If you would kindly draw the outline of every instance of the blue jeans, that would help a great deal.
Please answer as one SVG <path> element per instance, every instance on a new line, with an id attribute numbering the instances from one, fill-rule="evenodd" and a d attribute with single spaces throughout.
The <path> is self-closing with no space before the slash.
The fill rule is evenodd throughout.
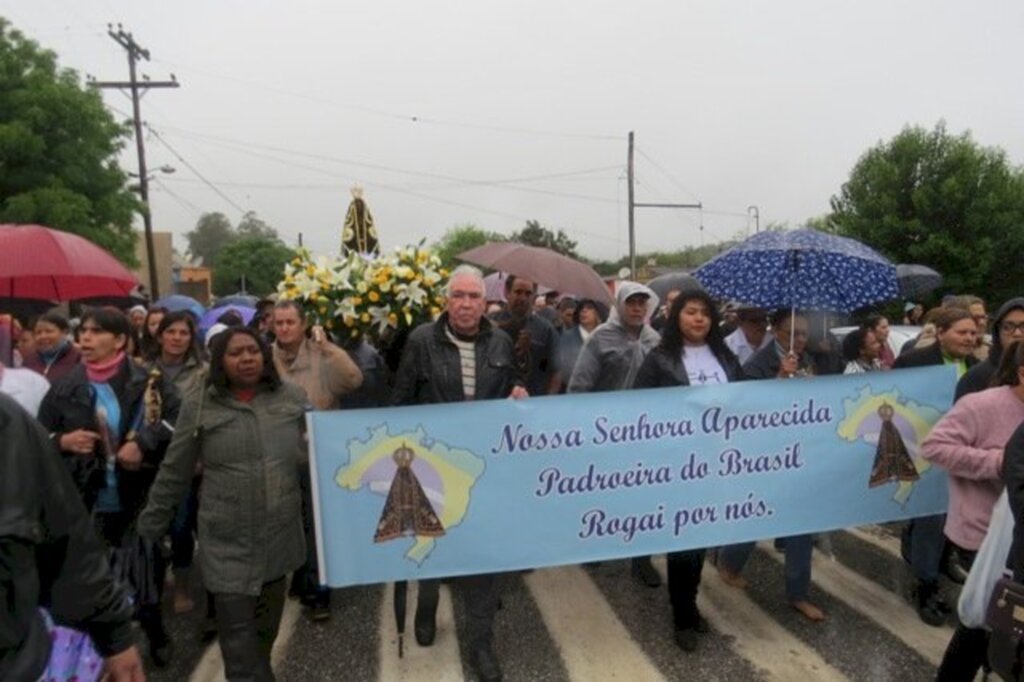
<path id="1" fill-rule="evenodd" d="M 813 535 L 800 535 L 780 539 L 785 551 L 785 565 L 784 572 L 786 597 L 791 602 L 807 600 L 811 579 L 811 562 L 813 550 Z M 718 552 L 718 565 L 733 573 L 740 573 L 748 560 L 755 546 L 754 541 L 720 548 Z"/>
<path id="2" fill-rule="evenodd" d="M 946 515 L 936 515 L 911 519 L 904 528 L 902 535 L 902 548 L 905 556 L 909 561 L 914 576 L 918 581 L 932 583 L 938 580 L 945 542 L 944 529 Z"/>

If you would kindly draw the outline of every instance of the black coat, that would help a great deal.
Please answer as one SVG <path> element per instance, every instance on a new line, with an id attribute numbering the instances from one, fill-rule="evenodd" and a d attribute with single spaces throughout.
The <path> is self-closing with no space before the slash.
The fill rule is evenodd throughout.
<path id="1" fill-rule="evenodd" d="M 59 456 L 43 429 L 8 396 L 0 394 L 0 605 L 0 680 L 38 679 L 48 659 L 51 642 L 37 610 L 38 606 L 48 607 L 56 622 L 88 631 L 100 653 L 105 656 L 120 652 L 133 645 L 132 608 L 123 587 L 112 578 L 107 552 L 96 535 L 92 523 Z"/>
<path id="2" fill-rule="evenodd" d="M 940 344 L 937 342 L 926 347 L 908 352 L 899 356 L 893 365 L 893 369 L 932 366 L 945 364 Z M 968 355 L 965 359 L 966 365 L 969 369 L 979 361 L 974 356 Z"/>
<path id="3" fill-rule="evenodd" d="M 1007 443 L 1004 453 L 1002 475 L 1014 521 L 1013 541 L 1008 564 L 1013 570 L 1015 581 L 1024 582 L 1024 425 L 1020 425 L 1015 431 Z"/>
<path id="4" fill-rule="evenodd" d="M 445 312 L 437 322 L 421 324 L 410 335 L 404 349 L 390 401 L 392 405 L 407 405 L 461 402 L 465 400 L 462 378 L 460 353 L 457 348 L 446 335 L 447 317 Z M 525 383 L 514 362 L 512 341 L 508 335 L 483 318 L 479 332 L 474 341 L 476 366 L 475 400 L 495 399 L 508 397 L 514 387 Z"/>
<path id="5" fill-rule="evenodd" d="M 774 342 L 756 352 L 742 367 L 745 378 L 755 380 L 772 379 L 777 378 L 781 365 L 781 358 Z M 801 355 L 798 364 L 798 368 L 814 370 L 815 365 L 811 356 L 806 352 Z"/>
<path id="6" fill-rule="evenodd" d="M 659 345 L 645 357 L 634 381 L 633 388 L 651 388 L 681 386 L 690 386 L 689 377 L 684 363 L 678 354 L 668 352 Z M 716 358 L 726 373 L 729 382 L 741 381 L 745 377 L 736 357 L 727 348 L 725 354 L 716 354 Z"/>
<path id="7" fill-rule="evenodd" d="M 119 499 L 124 512 L 134 517 L 144 504 L 150 486 L 172 436 L 180 405 L 180 398 L 172 382 L 161 377 L 158 382 L 161 399 L 161 419 L 155 424 L 143 426 L 136 431 L 136 440 L 143 454 L 142 467 L 134 472 L 117 465 Z M 60 435 L 81 429 L 99 432 L 96 413 L 96 391 L 89 382 L 84 365 L 80 365 L 49 390 L 40 407 L 39 420 L 58 444 Z M 141 410 L 149 372 L 127 359 L 109 383 L 119 400 L 122 415 L 118 440 L 123 443 L 135 415 Z M 92 509 L 98 494 L 105 484 L 105 450 L 99 440 L 91 457 L 69 452 L 61 452 L 88 510 Z"/>

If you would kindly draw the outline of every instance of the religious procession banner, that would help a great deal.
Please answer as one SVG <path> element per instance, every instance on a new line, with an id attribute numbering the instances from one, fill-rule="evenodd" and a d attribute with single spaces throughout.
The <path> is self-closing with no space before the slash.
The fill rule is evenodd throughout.
<path id="1" fill-rule="evenodd" d="M 919 449 L 933 424 L 950 408 L 956 377 L 949 366 L 855 375 L 751 382 L 721 386 L 673 388 L 396 408 L 310 413 L 308 419 L 322 581 L 335 586 L 482 573 L 619 558 L 843 528 L 945 512 L 947 504 L 945 474 L 919 456 Z"/>

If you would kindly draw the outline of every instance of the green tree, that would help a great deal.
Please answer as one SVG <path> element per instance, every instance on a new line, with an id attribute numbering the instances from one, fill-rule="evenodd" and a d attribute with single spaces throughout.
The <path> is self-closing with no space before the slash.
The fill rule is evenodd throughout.
<path id="1" fill-rule="evenodd" d="M 997 302 L 1019 293 L 1024 274 L 1024 260 L 1020 256 L 1024 247 L 1024 171 L 1010 165 L 1002 149 L 980 147 L 968 133 L 950 135 L 941 121 L 932 131 L 909 126 L 888 142 L 882 142 L 867 151 L 858 161 L 838 195 L 832 197 L 830 221 L 841 234 L 855 238 L 883 252 L 895 262 L 926 264 L 943 274 L 947 290 L 959 293 L 973 293 Z"/>
<path id="2" fill-rule="evenodd" d="M 570 239 L 566 233 L 560 228 L 556 233 L 540 225 L 538 221 L 528 220 L 526 226 L 518 232 L 512 235 L 511 240 L 524 244 L 547 248 L 574 258 L 579 257 L 576 251 L 577 242 Z"/>
<path id="3" fill-rule="evenodd" d="M 277 231 L 267 223 L 258 217 L 254 211 L 247 211 L 240 220 L 236 228 L 237 236 L 251 236 L 275 239 L 279 237 Z"/>
<path id="4" fill-rule="evenodd" d="M 82 87 L 75 71 L 58 67 L 56 56 L 14 30 L 6 20 L 0 18 L 0 223 L 37 223 L 78 234 L 104 247 L 128 265 L 135 265 L 134 247 L 136 236 L 132 226 L 134 212 L 141 209 L 141 202 L 126 188 L 127 177 L 115 161 L 128 136 L 128 128 L 113 119 L 96 91 Z"/>
<path id="5" fill-rule="evenodd" d="M 255 236 L 238 238 L 226 245 L 219 254 L 214 272 L 213 285 L 214 293 L 219 296 L 229 295 L 238 292 L 241 288 L 241 277 L 245 275 L 245 286 L 247 293 L 262 296 L 272 293 L 282 278 L 285 264 L 295 256 L 295 252 L 278 239 Z"/>
<path id="6" fill-rule="evenodd" d="M 463 224 L 448 229 L 438 242 L 431 247 L 445 266 L 450 268 L 457 264 L 456 255 L 489 242 L 498 241 L 508 241 L 506 236 L 496 233 L 487 231 L 471 224 Z"/>
<path id="7" fill-rule="evenodd" d="M 210 266 L 215 264 L 218 256 L 225 247 L 238 237 L 229 219 L 221 212 L 203 213 L 198 220 L 194 229 L 186 233 L 189 256 L 194 259 L 200 257 L 205 265 Z"/>

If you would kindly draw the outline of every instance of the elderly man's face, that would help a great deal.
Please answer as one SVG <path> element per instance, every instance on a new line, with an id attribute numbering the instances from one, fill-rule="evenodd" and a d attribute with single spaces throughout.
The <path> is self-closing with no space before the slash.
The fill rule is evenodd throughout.
<path id="1" fill-rule="evenodd" d="M 467 274 L 456 276 L 450 280 L 447 303 L 448 322 L 455 332 L 469 336 L 475 335 L 479 331 L 480 323 L 486 308 L 484 285 L 480 279 Z"/>

